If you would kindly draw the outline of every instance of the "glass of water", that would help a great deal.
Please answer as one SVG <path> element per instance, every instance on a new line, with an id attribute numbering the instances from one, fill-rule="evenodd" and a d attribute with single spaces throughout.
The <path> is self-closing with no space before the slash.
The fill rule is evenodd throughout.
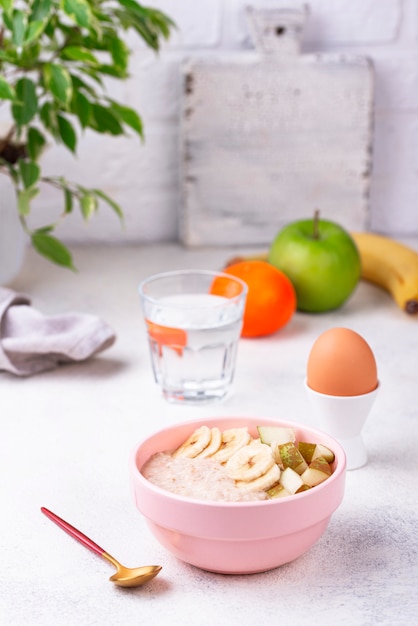
<path id="1" fill-rule="evenodd" d="M 143 281 L 138 287 L 146 324 L 152 364 L 155 380 L 161 387 L 163 395 L 168 402 L 189 403 L 203 403 L 224 398 L 231 386 L 233 380 L 239 339 L 242 327 L 247 290 L 246 282 L 225 273 L 201 270 L 184 270 L 156 274 Z"/>

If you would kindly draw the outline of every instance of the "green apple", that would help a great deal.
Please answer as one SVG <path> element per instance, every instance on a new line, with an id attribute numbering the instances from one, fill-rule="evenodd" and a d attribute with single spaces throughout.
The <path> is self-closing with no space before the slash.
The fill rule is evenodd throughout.
<path id="1" fill-rule="evenodd" d="M 279 232 L 271 244 L 268 256 L 268 261 L 287 275 L 293 284 L 297 295 L 297 307 L 299 311 L 312 312 L 323 312 L 340 307 L 353 292 L 360 279 L 361 273 L 361 261 L 358 249 L 352 237 L 343 227 L 331 221 L 320 219 L 317 212 L 313 219 L 300 220 L 290 223 Z"/>

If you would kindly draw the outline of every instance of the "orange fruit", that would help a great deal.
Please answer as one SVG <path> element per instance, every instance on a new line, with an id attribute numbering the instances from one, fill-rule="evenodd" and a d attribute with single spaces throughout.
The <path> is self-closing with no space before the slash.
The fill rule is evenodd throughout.
<path id="1" fill-rule="evenodd" d="M 251 260 L 234 263 L 226 268 L 223 271 L 241 279 L 249 286 L 244 314 L 242 337 L 255 337 L 273 334 L 287 323 L 293 315 L 296 309 L 296 293 L 291 281 L 284 273 L 265 261 Z"/>

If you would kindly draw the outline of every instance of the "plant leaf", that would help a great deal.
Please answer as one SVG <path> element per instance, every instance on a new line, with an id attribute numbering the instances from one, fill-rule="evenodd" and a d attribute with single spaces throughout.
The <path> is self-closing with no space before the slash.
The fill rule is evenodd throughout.
<path id="1" fill-rule="evenodd" d="M 37 20 L 39 21 L 34 21 L 29 24 L 24 36 L 23 45 L 26 46 L 30 44 L 40 36 L 44 30 L 46 25 L 46 21 L 42 20 Z"/>
<path id="2" fill-rule="evenodd" d="M 16 51 L 13 49 L 6 52 L 4 50 L 0 49 L 0 61 L 6 61 L 6 62 L 14 64 L 14 63 L 18 64 L 18 61 Z"/>
<path id="3" fill-rule="evenodd" d="M 94 96 L 96 95 L 95 92 L 94 88 L 81 79 L 80 77 L 72 73 L 70 74 L 73 85 L 73 93 L 79 91 L 77 90 L 82 89 L 88 93 L 89 93 Z"/>
<path id="4" fill-rule="evenodd" d="M 100 64 L 102 65 L 97 66 L 96 70 L 102 74 L 114 77 L 118 79 L 123 79 L 128 77 L 128 73 L 124 67 L 116 65 L 104 64 Z"/>
<path id="5" fill-rule="evenodd" d="M 135 29 L 149 46 L 155 50 L 159 50 L 159 35 L 162 35 L 166 40 L 169 37 L 171 28 L 176 28 L 176 24 L 166 14 L 161 11 L 140 5 L 134 0 L 118 0 L 119 4 L 125 8 L 126 12 L 115 11 L 121 21 L 127 27 L 129 25 Z"/>
<path id="6" fill-rule="evenodd" d="M 138 134 L 143 139 L 143 126 L 141 118 L 135 110 L 129 107 L 121 105 L 115 101 L 111 101 L 111 105 L 114 110 L 121 119 L 123 123 L 129 126 L 138 133 Z"/>
<path id="7" fill-rule="evenodd" d="M 0 99 L 8 99 L 12 100 L 16 97 L 16 93 L 15 90 L 12 85 L 10 85 L 6 79 L 2 76 L 0 76 Z"/>
<path id="8" fill-rule="evenodd" d="M 81 65 L 83 66 L 78 67 L 77 69 L 88 76 L 102 87 L 103 87 L 103 82 L 101 77 L 97 72 L 97 68 L 93 68 L 90 66 Z"/>
<path id="9" fill-rule="evenodd" d="M 30 42 L 27 46 L 25 40 L 20 56 L 11 62 L 12 63 L 26 69 L 30 68 L 34 68 L 34 66 L 38 66 L 39 58 L 41 55 L 41 44 L 40 46 L 41 37 L 40 37 Z"/>
<path id="10" fill-rule="evenodd" d="M 67 69 L 61 65 L 53 63 L 44 64 L 43 72 L 46 85 L 56 99 L 61 103 L 68 106 L 72 96 L 72 83 L 70 75 Z"/>
<path id="11" fill-rule="evenodd" d="M 28 77 L 24 77 L 19 79 L 15 86 L 16 92 L 16 97 L 18 101 L 12 104 L 12 112 L 14 119 L 19 127 L 29 123 L 38 111 L 38 102 L 35 84 Z"/>
<path id="12" fill-rule="evenodd" d="M 36 230 L 37 233 L 46 234 L 50 233 L 54 230 L 55 226 L 53 223 L 52 225 L 48 225 L 41 227 Z"/>
<path id="13" fill-rule="evenodd" d="M 145 24 L 143 19 L 135 14 L 131 15 L 127 14 L 127 20 L 129 25 L 136 30 L 141 37 L 150 48 L 158 52 L 159 44 L 158 37 L 154 30 L 149 28 L 149 25 Z M 123 16 L 119 15 L 120 19 L 123 20 Z"/>
<path id="14" fill-rule="evenodd" d="M 77 136 L 75 131 L 71 123 L 62 115 L 58 113 L 57 116 L 58 129 L 59 135 L 64 144 L 73 152 L 75 152 L 77 141 Z"/>
<path id="15" fill-rule="evenodd" d="M 63 0 L 62 7 L 65 13 L 76 23 L 77 23 L 79 26 L 89 28 L 92 16 L 90 7 L 88 3 L 84 0 Z"/>
<path id="16" fill-rule="evenodd" d="M 75 270 L 73 263 L 72 256 L 70 252 L 66 246 L 56 238 L 45 232 L 39 230 L 32 233 L 31 238 L 32 244 L 35 250 L 40 254 L 56 264 L 70 269 Z"/>
<path id="17" fill-rule="evenodd" d="M 92 107 L 93 124 L 91 121 L 90 126 L 100 133 L 109 133 L 113 135 L 118 135 L 123 134 L 123 129 L 118 119 L 110 109 L 97 104 L 93 104 Z"/>
<path id="18" fill-rule="evenodd" d="M 0 5 L 4 10 L 6 14 L 10 14 L 11 11 L 13 7 L 13 0 L 0 0 Z"/>
<path id="19" fill-rule="evenodd" d="M 114 37 L 110 42 L 110 50 L 113 62 L 116 66 L 124 70 L 126 70 L 128 66 L 129 50 L 125 42 L 117 37 Z"/>
<path id="20" fill-rule="evenodd" d="M 96 57 L 90 51 L 85 48 L 77 46 L 66 46 L 62 52 L 61 56 L 67 59 L 78 61 L 95 65 L 99 63 Z"/>
<path id="21" fill-rule="evenodd" d="M 31 187 L 31 188 L 20 190 L 18 190 L 17 195 L 18 207 L 18 211 L 20 215 L 25 216 L 29 215 L 30 211 L 30 203 L 33 198 L 37 196 L 40 190 L 37 188 Z"/>
<path id="22" fill-rule="evenodd" d="M 13 42 L 17 48 L 22 47 L 26 28 L 26 17 L 23 11 L 16 9 L 13 11 L 12 26 Z"/>
<path id="23" fill-rule="evenodd" d="M 30 157 L 32 161 L 36 161 L 42 153 L 44 147 L 46 143 L 46 140 L 44 136 L 38 129 L 34 127 L 30 127 L 28 131 L 28 139 L 27 143 L 28 151 Z"/>
<path id="24" fill-rule="evenodd" d="M 98 206 L 98 202 L 96 197 L 91 193 L 85 193 L 80 199 L 80 208 L 83 216 L 86 221 L 88 221 L 92 215 L 96 210 Z"/>
<path id="25" fill-rule="evenodd" d="M 8 11 L 4 11 L 2 16 L 2 20 L 3 20 L 6 27 L 11 31 L 13 31 L 13 4 L 9 9 Z"/>
<path id="26" fill-rule="evenodd" d="M 97 196 L 103 200 L 112 207 L 120 219 L 123 220 L 123 214 L 122 210 L 118 204 L 111 198 L 101 190 L 99 189 L 93 189 L 92 192 Z"/>
<path id="27" fill-rule="evenodd" d="M 168 15 L 157 9 L 147 7 L 147 11 L 150 19 L 159 30 L 165 39 L 168 39 L 170 35 L 170 29 L 177 29 L 177 25 Z"/>
<path id="28" fill-rule="evenodd" d="M 23 160 L 19 160 L 19 165 L 20 175 L 25 189 L 28 189 L 32 187 L 39 181 L 40 173 L 40 169 L 39 165 L 32 161 Z"/>
<path id="29" fill-rule="evenodd" d="M 65 202 L 64 209 L 64 213 L 67 214 L 71 213 L 73 209 L 73 195 L 71 191 L 67 187 L 63 187 L 64 199 L 64 204 Z"/>
<path id="30" fill-rule="evenodd" d="M 52 102 L 45 102 L 42 106 L 40 112 L 40 117 L 45 127 L 55 136 L 57 132 L 57 120 L 56 111 Z"/>
<path id="31" fill-rule="evenodd" d="M 142 16 L 144 13 L 143 8 L 134 0 L 118 0 L 119 4 L 123 6 L 131 11 L 139 13 Z"/>
<path id="32" fill-rule="evenodd" d="M 32 7 L 32 11 L 30 17 L 30 22 L 36 21 L 40 21 L 44 20 L 44 18 L 48 17 L 51 9 L 51 0 L 35 0 Z"/>
<path id="33" fill-rule="evenodd" d="M 72 107 L 72 111 L 78 118 L 83 129 L 87 127 L 89 122 L 90 116 L 91 107 L 89 99 L 80 91 L 76 91 L 75 96 L 73 100 Z"/>

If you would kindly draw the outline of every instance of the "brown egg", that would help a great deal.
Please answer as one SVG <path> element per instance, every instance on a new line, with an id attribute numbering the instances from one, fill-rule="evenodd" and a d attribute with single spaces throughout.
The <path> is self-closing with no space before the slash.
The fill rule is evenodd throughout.
<path id="1" fill-rule="evenodd" d="M 371 348 L 361 335 L 350 329 L 337 327 L 328 330 L 321 334 L 314 343 L 308 358 L 307 369 L 307 383 L 310 388 L 322 394 L 338 396 L 351 396 L 364 394 L 370 392 L 376 388 L 378 383 L 376 362 Z"/>

